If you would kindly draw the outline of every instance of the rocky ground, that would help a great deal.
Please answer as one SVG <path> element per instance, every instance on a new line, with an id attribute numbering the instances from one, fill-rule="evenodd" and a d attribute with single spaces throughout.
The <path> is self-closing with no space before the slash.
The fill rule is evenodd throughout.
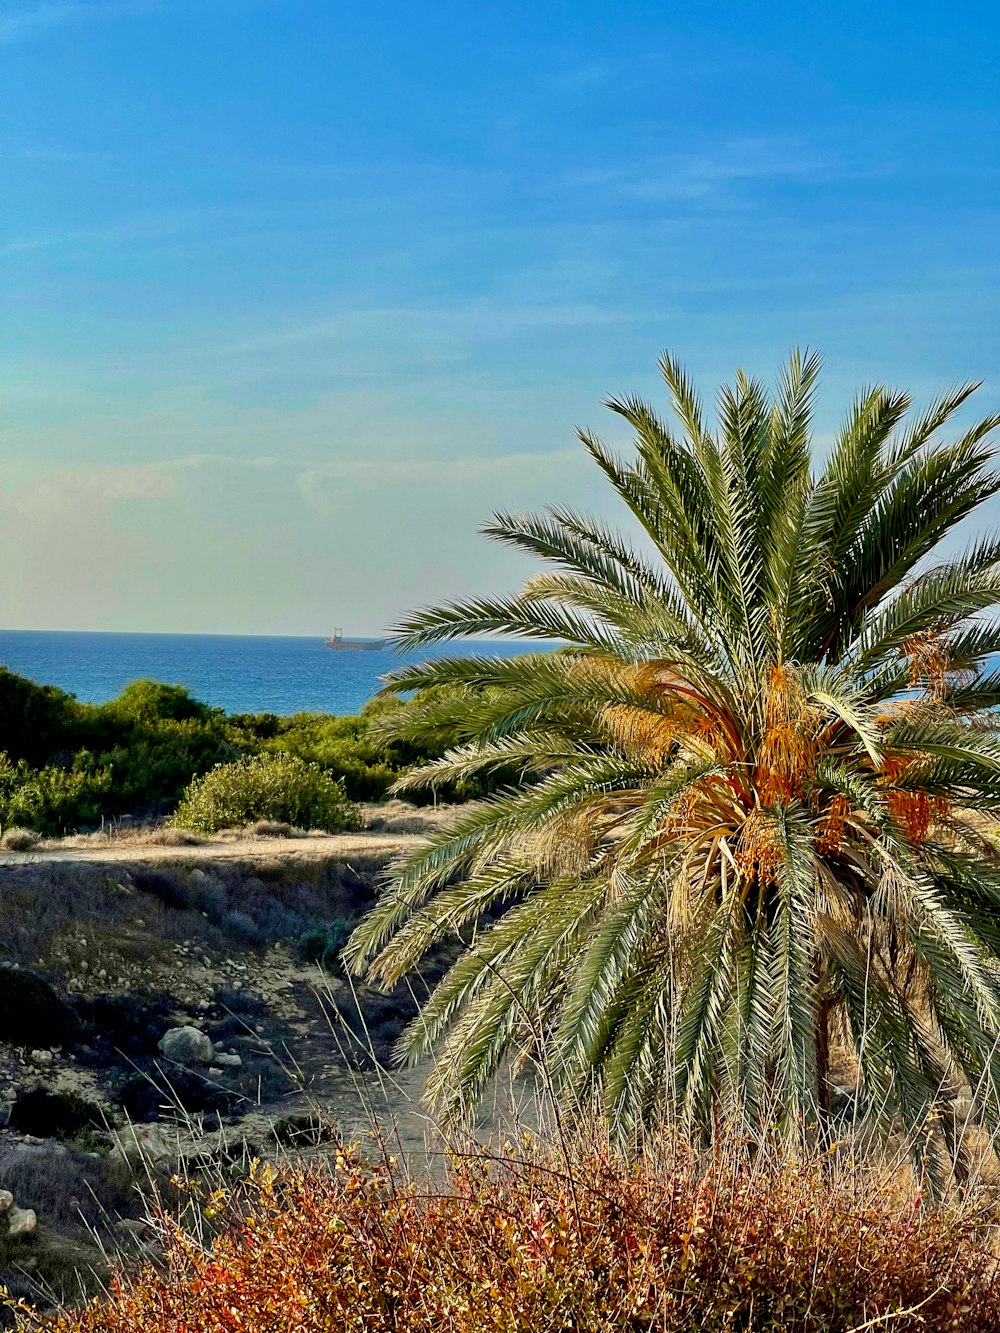
<path id="1" fill-rule="evenodd" d="M 387 995 L 353 985 L 337 970 L 336 950 L 371 901 L 379 871 L 440 816 L 397 810 L 394 820 L 378 812 L 368 833 L 342 837 L 262 837 L 176 847 L 129 837 L 74 840 L 4 855 L 0 878 L 0 1283 L 36 1302 L 73 1299 L 101 1278 L 109 1254 L 122 1249 L 146 1252 L 153 1241 L 143 1220 L 151 1188 L 166 1189 L 173 1173 L 223 1170 L 250 1157 L 312 1150 L 340 1135 L 353 1139 L 377 1118 L 405 1152 L 420 1153 L 429 1137 L 417 1103 L 422 1076 L 385 1074 L 392 1045 L 417 1005 L 409 987 Z M 431 986 L 448 960 L 442 955 L 416 986 Z"/>

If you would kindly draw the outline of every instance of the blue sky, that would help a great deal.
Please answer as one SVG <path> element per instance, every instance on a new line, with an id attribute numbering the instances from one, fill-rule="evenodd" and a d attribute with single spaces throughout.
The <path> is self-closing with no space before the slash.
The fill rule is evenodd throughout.
<path id="1" fill-rule="evenodd" d="M 0 625 L 32 627 L 295 633 L 375 632 L 414 603 L 512 586 L 526 567 L 475 535 L 493 507 L 529 508 L 560 500 L 615 514 L 573 439 L 580 423 L 625 443 L 600 401 L 614 391 L 658 395 L 654 361 L 664 345 L 679 352 L 708 394 L 740 364 L 769 378 L 793 343 L 820 347 L 826 363 L 818 426 L 821 444 L 859 383 L 883 378 L 925 397 L 960 378 L 985 378 L 978 411 L 1000 405 L 998 14 L 991 4 L 683 5 L 657 3 L 351 4 L 321 0 L 0 0 Z"/>

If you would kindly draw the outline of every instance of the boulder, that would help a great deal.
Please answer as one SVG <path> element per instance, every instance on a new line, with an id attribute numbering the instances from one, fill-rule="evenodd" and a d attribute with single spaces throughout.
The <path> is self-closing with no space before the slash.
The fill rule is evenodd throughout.
<path id="1" fill-rule="evenodd" d="M 159 1049 L 166 1059 L 185 1065 L 206 1065 L 211 1064 L 214 1052 L 213 1043 L 207 1035 L 192 1025 L 169 1029 L 159 1041 Z"/>
<path id="2" fill-rule="evenodd" d="M 112 1155 L 122 1158 L 134 1168 L 139 1167 L 146 1169 L 150 1167 L 178 1163 L 180 1156 L 179 1136 L 177 1131 L 155 1124 L 131 1124 L 113 1135 L 114 1144 Z"/>
<path id="3" fill-rule="evenodd" d="M 7 1224 L 7 1238 L 11 1239 L 29 1235 L 35 1231 L 37 1223 L 36 1212 L 32 1209 L 22 1209 L 15 1205 L 8 1208 L 5 1213 Z"/>

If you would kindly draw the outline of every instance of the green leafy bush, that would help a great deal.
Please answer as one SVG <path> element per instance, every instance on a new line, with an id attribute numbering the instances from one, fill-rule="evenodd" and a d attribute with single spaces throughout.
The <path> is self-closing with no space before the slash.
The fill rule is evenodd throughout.
<path id="1" fill-rule="evenodd" d="M 132 682 L 124 688 L 118 698 L 102 708 L 106 713 L 117 716 L 124 720 L 149 724 L 164 721 L 198 721 L 205 722 L 220 715 L 219 710 L 213 709 L 193 698 L 184 687 L 142 678 Z"/>
<path id="2" fill-rule="evenodd" d="M 300 956 L 304 962 L 317 964 L 328 971 L 341 971 L 340 954 L 351 933 L 351 924 L 343 918 L 335 918 L 316 928 L 303 933 L 298 942 Z"/>
<path id="3" fill-rule="evenodd" d="M 162 813 L 174 807 L 194 776 L 207 772 L 218 764 L 241 758 L 241 751 L 231 743 L 214 727 L 192 719 L 182 720 L 163 720 L 155 724 L 133 727 L 114 748 L 101 755 L 113 770 L 116 813 Z"/>
<path id="4" fill-rule="evenodd" d="M 74 759 L 71 768 L 48 766 L 33 770 L 22 760 L 15 764 L 5 755 L 0 755 L 0 829 L 16 826 L 45 835 L 58 835 L 94 822 L 99 818 L 112 784 L 112 774 L 110 768 L 97 768 L 91 755 L 82 750 Z"/>
<path id="5" fill-rule="evenodd" d="M 15 763 L 21 759 L 34 768 L 48 763 L 54 754 L 61 751 L 71 753 L 87 744 L 78 734 L 78 705 L 72 696 L 52 686 L 43 686 L 0 666 L 0 749 Z"/>
<path id="6" fill-rule="evenodd" d="M 243 715 L 230 720 L 230 737 L 245 750 L 290 754 L 320 766 L 342 781 L 351 800 L 380 800 L 398 775 L 400 767 L 389 747 L 374 738 L 368 720 L 363 716 L 336 716 L 312 713 L 301 713 L 279 718 L 272 715 Z"/>
<path id="7" fill-rule="evenodd" d="M 0 668 L 0 748 L 17 771 L 16 782 L 0 774 L 0 794 L 13 785 L 21 789 L 31 785 L 30 774 L 41 774 L 34 795 L 25 789 L 19 804 L 38 810 L 47 823 L 30 823 L 38 832 L 61 832 L 93 824 L 103 816 L 161 814 L 173 808 L 192 778 L 217 764 L 238 758 L 243 751 L 227 738 L 224 714 L 199 703 L 184 688 L 141 679 L 127 686 L 118 698 L 102 705 L 85 704 L 55 687 L 44 686 Z M 107 780 L 57 777 L 58 773 L 108 774 Z"/>
<path id="8" fill-rule="evenodd" d="M 216 767 L 191 783 L 185 792 L 173 820 L 174 825 L 209 833 L 225 828 L 242 827 L 259 820 L 270 820 L 332 832 L 362 828 L 360 813 L 347 796 L 343 784 L 316 765 L 289 754 L 261 754 Z"/>

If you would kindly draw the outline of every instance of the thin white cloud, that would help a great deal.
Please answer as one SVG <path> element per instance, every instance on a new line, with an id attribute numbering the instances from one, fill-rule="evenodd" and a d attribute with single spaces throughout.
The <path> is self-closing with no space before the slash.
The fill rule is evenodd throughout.
<path id="1" fill-rule="evenodd" d="M 0 600 L 6 625 L 229 632 L 316 633 L 333 623 L 349 624 L 359 633 L 374 633 L 421 601 L 515 588 L 532 563 L 482 540 L 477 525 L 495 509 L 534 509 L 553 499 L 591 508 L 591 481 L 582 449 L 493 457 L 484 451 L 447 461 L 438 456 L 419 461 L 404 453 L 382 462 L 357 450 L 348 461 L 308 468 L 299 459 L 258 456 L 246 461 L 219 452 L 116 467 L 60 469 L 12 481 L 6 466 L 0 491 Z"/>
<path id="2" fill-rule="evenodd" d="M 166 499 L 174 493 L 175 486 L 168 469 L 144 464 L 55 470 L 36 483 L 23 486 L 6 497 L 3 508 L 30 523 L 47 523 L 72 513 L 96 509 L 106 509 L 116 503 Z"/>
<path id="3" fill-rule="evenodd" d="M 397 491 L 401 488 L 412 493 L 474 491 L 488 492 L 492 487 L 530 478 L 534 484 L 541 478 L 578 468 L 581 460 L 580 449 L 564 449 L 544 452 L 514 453 L 495 456 L 467 456 L 450 459 L 345 459 L 305 470 L 296 478 L 297 488 L 311 508 L 321 514 L 339 513 L 361 493 Z"/>
<path id="4" fill-rule="evenodd" d="M 723 200 L 734 185 L 746 183 L 839 178 L 850 173 L 845 166 L 800 140 L 782 136 L 762 136 L 731 141 L 697 153 L 666 155 L 603 167 L 583 168 L 562 176 L 561 185 L 571 189 L 607 192 L 633 201 L 691 203 Z"/>
<path id="5" fill-rule="evenodd" d="M 7 44 L 41 37 L 53 30 L 72 24 L 91 21 L 105 21 L 125 17 L 138 16 L 154 12 L 161 7 L 155 0 L 92 0 L 91 4 L 79 0 L 47 0 L 47 2 L 23 7 L 0 17 L 0 44 Z"/>
<path id="6" fill-rule="evenodd" d="M 458 346 L 499 341 L 546 330 L 605 326 L 633 322 L 635 313 L 586 303 L 512 303 L 484 300 L 463 305 L 415 307 L 387 307 L 349 310 L 328 317 L 285 326 L 217 345 L 213 350 L 226 356 L 315 343 L 343 342 L 351 346 L 372 335 L 426 349 L 428 339 L 437 339 Z"/>
<path id="7" fill-rule="evenodd" d="M 12 237 L 0 243 L 0 253 L 12 255 L 41 250 L 80 246 L 122 246 L 148 244 L 180 237 L 198 235 L 219 227 L 231 228 L 233 224 L 249 221 L 270 224 L 283 218 L 272 207 L 246 207 L 163 210 L 116 218 L 90 227 L 83 227 Z"/>
<path id="8" fill-rule="evenodd" d="M 298 458 L 269 456 L 247 457 L 206 453 L 141 463 L 53 469 L 12 486 L 0 493 L 0 516 L 15 517 L 33 523 L 48 523 L 71 513 L 105 511 L 115 505 L 146 501 L 183 500 L 188 484 L 200 487 L 207 483 L 207 474 L 273 472 L 275 476 L 264 484 L 298 498 L 316 515 L 327 516 L 364 497 L 385 492 L 425 493 L 483 492 L 530 480 L 532 489 L 545 479 L 579 469 L 582 451 L 575 448 L 533 452 L 420 458 L 355 456 L 315 465 Z"/>

